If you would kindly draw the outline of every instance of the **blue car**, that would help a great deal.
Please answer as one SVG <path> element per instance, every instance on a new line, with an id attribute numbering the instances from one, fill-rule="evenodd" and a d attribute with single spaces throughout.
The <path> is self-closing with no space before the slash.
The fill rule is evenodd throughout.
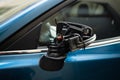
<path id="1" fill-rule="evenodd" d="M 0 80 L 120 80 L 120 36 L 119 38 L 120 32 L 120 11 L 119 0 L 105 0 L 107 1 L 101 0 L 29 0 L 31 1 L 25 0 L 0 0 Z"/>

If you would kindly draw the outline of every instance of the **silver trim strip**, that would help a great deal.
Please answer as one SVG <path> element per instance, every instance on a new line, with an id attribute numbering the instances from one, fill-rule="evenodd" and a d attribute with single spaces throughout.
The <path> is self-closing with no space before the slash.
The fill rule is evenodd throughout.
<path id="1" fill-rule="evenodd" d="M 18 54 L 19 52 L 19 54 L 23 53 L 21 54 L 26 53 L 34 53 L 47 52 L 48 50 L 48 48 L 43 48 L 45 49 L 38 49 L 26 50 L 20 50 L 8 51 L 1 51 L 0 54 L 11 54 L 9 53 L 14 54 Z"/>
<path id="2" fill-rule="evenodd" d="M 95 42 L 89 45 L 88 48 L 93 48 L 105 46 L 116 44 L 120 43 L 120 36 L 116 37 L 110 38 L 99 40 L 98 40 Z"/>

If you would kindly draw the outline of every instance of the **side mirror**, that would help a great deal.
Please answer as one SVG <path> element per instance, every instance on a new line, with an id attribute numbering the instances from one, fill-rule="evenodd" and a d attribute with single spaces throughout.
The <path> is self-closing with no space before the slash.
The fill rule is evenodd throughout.
<path id="1" fill-rule="evenodd" d="M 74 51 L 79 49 L 84 48 L 90 44 L 94 41 L 96 40 L 96 34 L 94 34 L 93 29 L 90 27 L 86 25 L 76 23 L 68 22 L 60 22 L 58 23 L 57 24 L 57 36 L 54 40 L 54 42 L 51 42 L 48 47 L 48 53 L 41 58 L 40 63 L 40 67 L 45 70 L 50 71 L 57 71 L 61 69 L 62 69 L 62 68 L 64 65 L 64 61 L 67 56 L 67 53 L 70 51 Z"/>

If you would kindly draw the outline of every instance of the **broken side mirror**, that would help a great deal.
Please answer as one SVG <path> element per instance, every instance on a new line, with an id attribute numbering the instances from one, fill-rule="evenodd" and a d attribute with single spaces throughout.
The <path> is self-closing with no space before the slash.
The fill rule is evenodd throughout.
<path id="1" fill-rule="evenodd" d="M 40 61 L 40 67 L 45 70 L 50 71 L 57 71 L 61 69 L 62 69 L 62 68 L 64 65 L 64 61 L 67 56 L 67 53 L 71 51 L 74 51 L 79 49 L 84 48 L 90 44 L 94 41 L 96 40 L 96 34 L 94 33 L 92 28 L 86 25 L 76 23 L 68 22 L 58 22 L 57 25 L 57 32 L 56 36 L 57 35 L 53 42 L 50 42 L 49 46 L 48 47 L 48 52 L 45 56 L 44 54 Z"/>

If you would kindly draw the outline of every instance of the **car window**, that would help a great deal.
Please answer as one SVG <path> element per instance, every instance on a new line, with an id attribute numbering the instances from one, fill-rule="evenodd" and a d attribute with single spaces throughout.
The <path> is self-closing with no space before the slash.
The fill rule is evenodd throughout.
<path id="1" fill-rule="evenodd" d="M 26 0 L 0 0 L 0 23 L 8 19 L 12 16 L 24 9 L 29 6 L 38 1 L 39 0 L 28 0 L 30 1 Z"/>
<path id="2" fill-rule="evenodd" d="M 119 26 L 120 25 L 116 23 L 117 21 L 116 22 L 116 17 L 114 15 L 115 12 L 110 12 L 112 8 L 113 7 L 109 8 L 111 7 L 108 8 L 108 6 L 112 6 L 110 5 L 105 3 L 91 2 L 85 2 L 80 1 L 73 3 L 62 9 L 50 17 L 46 20 L 44 21 L 43 26 L 41 30 L 41 35 L 39 40 L 40 44 L 45 43 L 51 40 L 53 40 L 56 35 L 56 29 L 55 25 L 56 27 L 55 18 L 58 21 L 66 21 L 78 23 L 84 24 L 92 27 L 97 36 L 97 40 L 106 39 L 104 38 L 109 38 L 113 37 L 118 36 L 120 35 L 119 30 L 120 30 Z M 119 20 L 118 18 L 117 20 Z"/>

